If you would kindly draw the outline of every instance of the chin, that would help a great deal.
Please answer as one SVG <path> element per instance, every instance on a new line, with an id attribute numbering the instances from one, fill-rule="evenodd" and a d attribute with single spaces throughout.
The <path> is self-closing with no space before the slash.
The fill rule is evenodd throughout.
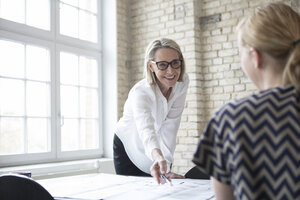
<path id="1" fill-rule="evenodd" d="M 169 82 L 165 84 L 169 86 L 167 87 L 174 87 L 175 86 L 177 81 L 175 81 L 171 83 Z"/>

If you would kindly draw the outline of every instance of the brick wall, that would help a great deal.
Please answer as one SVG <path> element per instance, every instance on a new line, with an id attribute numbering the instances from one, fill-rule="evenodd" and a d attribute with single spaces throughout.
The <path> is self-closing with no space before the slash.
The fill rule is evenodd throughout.
<path id="1" fill-rule="evenodd" d="M 240 68 L 236 38 L 234 31 L 239 19 L 245 15 L 251 9 L 267 2 L 279 1 L 277 0 L 118 0 L 118 69 L 119 117 L 122 116 L 123 105 L 129 90 L 136 82 L 143 78 L 143 65 L 145 48 L 150 41 L 159 37 L 167 37 L 175 40 L 180 46 L 186 61 L 187 72 L 190 78 L 190 84 L 183 114 L 177 140 L 177 145 L 174 157 L 175 161 L 173 167 L 173 171 L 178 173 L 183 174 L 193 166 L 191 160 L 201 134 L 205 125 L 215 110 L 226 102 L 252 93 L 257 90 L 252 83 L 247 79 Z M 299 0 L 281 0 L 300 10 Z"/>

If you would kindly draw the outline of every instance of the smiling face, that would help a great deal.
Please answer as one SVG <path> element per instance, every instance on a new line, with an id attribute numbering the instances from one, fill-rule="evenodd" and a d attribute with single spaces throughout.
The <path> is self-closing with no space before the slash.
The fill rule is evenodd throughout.
<path id="1" fill-rule="evenodd" d="M 169 64 L 168 68 L 165 70 L 160 70 L 155 63 L 151 62 L 149 62 L 149 67 L 152 72 L 156 74 L 157 79 L 156 81 L 160 88 L 162 92 L 163 92 L 167 91 L 170 87 L 176 86 L 175 85 L 180 75 L 181 71 L 181 66 L 177 69 L 172 68 Z M 153 62 L 158 62 L 163 61 L 170 62 L 174 60 L 178 60 L 179 56 L 176 50 L 169 48 L 159 48 L 155 53 Z"/>

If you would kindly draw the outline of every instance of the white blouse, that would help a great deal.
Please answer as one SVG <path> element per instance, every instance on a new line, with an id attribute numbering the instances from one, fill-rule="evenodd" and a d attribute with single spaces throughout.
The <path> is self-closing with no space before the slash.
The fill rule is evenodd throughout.
<path id="1" fill-rule="evenodd" d="M 150 85 L 145 78 L 144 79 L 135 84 L 133 88 L 130 91 L 124 107 L 123 117 L 118 122 L 115 132 L 122 142 L 123 142 L 125 150 L 131 161 L 141 170 L 150 174 L 150 168 L 153 162 L 151 153 L 154 148 L 158 148 L 162 150 L 163 155 L 167 162 L 168 166 L 168 172 L 170 169 L 170 165 L 173 161 L 173 156 L 176 145 L 176 138 L 185 102 L 189 81 L 188 75 L 185 73 L 183 82 L 177 82 L 172 90 L 168 102 L 161 92 L 157 84 Z"/>

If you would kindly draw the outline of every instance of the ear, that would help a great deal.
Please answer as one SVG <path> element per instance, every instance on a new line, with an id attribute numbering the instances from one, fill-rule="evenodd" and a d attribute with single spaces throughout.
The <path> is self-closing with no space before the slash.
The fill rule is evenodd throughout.
<path id="1" fill-rule="evenodd" d="M 150 60 L 149 62 L 148 60 L 147 65 L 152 72 L 154 72 L 153 65 L 152 67 Z"/>
<path id="2" fill-rule="evenodd" d="M 261 52 L 254 48 L 251 48 L 250 50 L 252 62 L 253 62 L 255 68 L 261 68 L 262 66 L 262 62 L 263 60 Z"/>

